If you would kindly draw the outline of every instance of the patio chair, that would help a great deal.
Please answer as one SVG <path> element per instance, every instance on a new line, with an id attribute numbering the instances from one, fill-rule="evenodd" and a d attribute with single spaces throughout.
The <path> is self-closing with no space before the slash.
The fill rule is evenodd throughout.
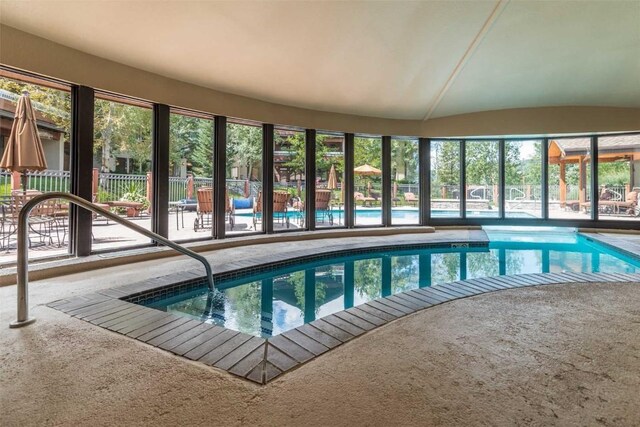
<path id="1" fill-rule="evenodd" d="M 374 190 L 370 190 L 369 192 L 369 196 L 372 198 L 375 203 L 381 203 L 381 192 L 376 191 Z"/>
<path id="2" fill-rule="evenodd" d="M 273 196 L 273 220 L 283 224 L 288 228 L 290 227 L 290 221 L 287 214 L 288 208 L 287 209 L 289 196 L 288 192 L 282 191 L 274 191 Z M 257 230 L 257 224 L 262 222 L 262 191 L 259 191 L 257 197 L 254 201 L 253 208 L 253 221 L 254 229 Z"/>
<path id="3" fill-rule="evenodd" d="M 367 202 L 371 207 L 371 201 L 372 203 L 375 199 L 371 197 L 366 197 L 360 192 L 354 192 L 354 198 L 357 205 L 358 200 L 363 202 L 363 206 L 366 206 Z"/>
<path id="4" fill-rule="evenodd" d="M 404 195 L 404 199 L 406 203 L 413 204 L 417 206 L 417 204 L 419 201 L 419 200 L 415 195 L 414 193 L 410 192 L 405 192 Z"/>
<path id="5" fill-rule="evenodd" d="M 197 189 L 196 196 L 197 205 L 196 206 L 196 217 L 194 221 L 194 231 L 196 231 L 212 228 L 213 208 L 213 187 L 201 187 Z M 228 191 L 225 187 L 225 222 L 228 221 L 229 223 L 230 230 L 233 230 L 235 220 L 234 218 L 232 205 L 228 196 Z"/>
<path id="6" fill-rule="evenodd" d="M 62 246 L 59 234 L 59 225 L 56 220 L 55 213 L 59 203 L 54 198 L 43 202 L 31 210 L 29 217 L 29 231 L 28 236 L 30 248 L 33 244 L 32 239 L 34 235 L 38 237 L 42 245 L 53 244 L 54 231 L 58 246 Z M 8 204 L 2 206 L 2 242 L 6 249 L 9 249 L 11 237 L 17 233 L 18 221 L 19 213 L 25 204 L 34 197 L 43 193 L 36 190 L 15 190 L 11 192 Z M 66 230 L 64 232 L 66 236 Z"/>
<path id="7" fill-rule="evenodd" d="M 333 225 L 333 215 L 331 211 L 330 205 L 332 192 L 331 190 L 317 189 L 315 195 L 316 222 L 325 222 L 325 216 L 328 220 L 330 225 Z"/>

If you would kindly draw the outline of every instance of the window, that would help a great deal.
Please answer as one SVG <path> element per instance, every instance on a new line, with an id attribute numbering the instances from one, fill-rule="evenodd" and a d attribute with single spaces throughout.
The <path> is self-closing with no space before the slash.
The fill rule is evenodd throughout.
<path id="1" fill-rule="evenodd" d="M 104 94 L 96 94 L 94 118 L 94 171 L 93 176 L 94 200 L 106 206 L 146 229 L 151 230 L 152 180 L 151 167 L 152 145 L 152 112 L 151 105 Z M 121 225 L 97 216 L 93 222 L 93 249 L 110 249 L 150 243 L 149 239 Z"/>
<path id="2" fill-rule="evenodd" d="M 460 189 L 461 184 L 460 177 L 460 141 L 431 141 L 431 216 L 436 218 L 441 217 L 452 217 L 456 218 L 460 217 L 460 198 L 461 194 Z"/>
<path id="3" fill-rule="evenodd" d="M 4 151 L 11 135 L 14 119 L 20 98 L 23 93 L 27 93 L 34 111 L 37 125 L 37 131 L 41 141 L 47 168 L 42 171 L 28 171 L 23 174 L 17 172 L 13 174 L 8 170 L 0 170 L 0 199 L 3 209 L 3 219 L 0 225 L 0 263 L 15 263 L 17 246 L 17 220 L 19 211 L 23 203 L 35 194 L 54 191 L 70 192 L 70 175 L 69 168 L 71 117 L 71 103 L 70 88 L 64 85 L 6 71 L 0 69 L 0 157 Z M 67 254 L 69 250 L 69 223 L 68 218 L 69 206 L 67 202 L 54 200 L 44 202 L 32 210 L 30 217 L 29 244 L 29 260 Z M 26 187 L 23 187 L 23 176 L 26 176 Z"/>
<path id="4" fill-rule="evenodd" d="M 306 143 L 305 132 L 301 131 L 283 128 L 276 128 L 274 132 L 274 180 L 274 209 L 273 213 L 274 231 L 304 228 L 304 209 L 306 198 Z"/>
<path id="5" fill-rule="evenodd" d="M 499 217 L 499 202 L 498 198 L 499 192 L 499 141 L 465 141 L 465 147 L 466 153 L 465 157 L 466 197 L 466 215 L 469 218 L 488 217 Z"/>
<path id="6" fill-rule="evenodd" d="M 212 236 L 213 202 L 213 120 L 196 114 L 172 112 L 170 116 L 169 197 L 169 238 L 173 240 L 182 240 Z"/>
<path id="7" fill-rule="evenodd" d="M 640 134 L 631 135 L 604 137 L 598 137 L 598 173 L 599 219 L 609 220 L 640 221 L 640 208 L 638 204 L 640 191 Z"/>
<path id="8" fill-rule="evenodd" d="M 356 208 L 355 211 L 355 226 L 374 226 L 382 224 L 382 211 L 381 207 L 383 190 L 382 185 L 382 139 L 378 137 L 355 136 L 354 141 L 354 196 Z"/>
<path id="9" fill-rule="evenodd" d="M 419 184 L 420 180 L 419 173 L 419 159 L 418 140 L 414 139 L 391 138 L 391 169 L 392 187 L 391 191 L 392 211 L 391 220 L 393 225 L 400 224 L 419 224 Z"/>
<path id="10" fill-rule="evenodd" d="M 316 207 L 316 227 L 340 227 L 345 225 L 344 210 L 344 195 L 343 191 L 344 175 L 344 147 L 345 139 L 343 134 L 320 133 L 316 134 L 316 175 L 315 179 L 316 191 L 315 203 Z"/>
<path id="11" fill-rule="evenodd" d="M 548 143 L 548 168 L 549 218 L 560 219 L 590 219 L 590 189 L 591 165 L 590 138 L 566 138 L 562 139 L 550 139 Z"/>
<path id="12" fill-rule="evenodd" d="M 506 140 L 505 145 L 505 216 L 509 218 L 540 218 L 542 214 L 542 171 L 541 156 L 542 140 Z"/>
<path id="13" fill-rule="evenodd" d="M 232 230 L 227 231 L 226 235 L 249 233 L 263 230 L 262 166 L 263 162 L 262 148 L 263 144 L 262 127 L 258 125 L 229 122 L 227 126 L 226 169 L 226 192 L 230 201 L 230 209 L 234 211 L 233 218 L 234 225 Z"/>

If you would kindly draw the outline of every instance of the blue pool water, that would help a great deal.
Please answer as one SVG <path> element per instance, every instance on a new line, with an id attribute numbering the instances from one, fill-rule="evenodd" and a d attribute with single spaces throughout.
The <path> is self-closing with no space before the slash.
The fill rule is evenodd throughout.
<path id="1" fill-rule="evenodd" d="M 204 287 L 147 305 L 165 311 L 183 315 L 258 336 L 270 337 L 322 317 L 377 298 L 421 287 L 435 286 L 452 281 L 492 276 L 548 272 L 598 272 L 633 273 L 640 272 L 640 260 L 623 255 L 574 233 L 560 232 L 553 230 L 522 233 L 496 230 L 488 230 L 490 243 L 488 248 L 463 248 L 407 249 L 342 256 L 297 264 L 233 280 L 222 281 L 216 285 L 221 292 L 216 298 Z"/>

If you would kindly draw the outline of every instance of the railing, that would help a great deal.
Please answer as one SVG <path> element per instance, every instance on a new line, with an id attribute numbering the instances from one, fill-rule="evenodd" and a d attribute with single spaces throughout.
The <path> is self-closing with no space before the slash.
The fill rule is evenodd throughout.
<path id="1" fill-rule="evenodd" d="M 172 241 L 128 221 L 77 196 L 59 192 L 53 192 L 35 196 L 25 204 L 19 212 L 17 238 L 18 251 L 17 258 L 17 286 L 18 290 L 17 301 L 17 321 L 11 323 L 9 327 L 14 328 L 28 325 L 34 322 L 35 318 L 29 318 L 28 297 L 28 221 L 31 210 L 41 202 L 51 199 L 63 199 L 116 222 L 130 229 L 138 232 L 183 254 L 195 259 L 203 264 L 206 274 L 210 289 L 214 291 L 214 285 L 211 266 L 206 258 Z"/>

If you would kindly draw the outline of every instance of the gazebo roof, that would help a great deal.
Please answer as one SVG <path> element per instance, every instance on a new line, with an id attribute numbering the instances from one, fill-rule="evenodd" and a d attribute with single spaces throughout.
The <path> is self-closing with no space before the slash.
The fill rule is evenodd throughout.
<path id="1" fill-rule="evenodd" d="M 627 151 L 640 151 L 640 135 L 623 135 L 617 136 L 600 137 L 598 141 L 598 149 L 599 153 L 619 153 Z M 589 138 L 566 138 L 564 139 L 553 139 L 551 142 L 556 145 L 564 156 L 587 154 L 590 148 L 590 142 Z"/>

